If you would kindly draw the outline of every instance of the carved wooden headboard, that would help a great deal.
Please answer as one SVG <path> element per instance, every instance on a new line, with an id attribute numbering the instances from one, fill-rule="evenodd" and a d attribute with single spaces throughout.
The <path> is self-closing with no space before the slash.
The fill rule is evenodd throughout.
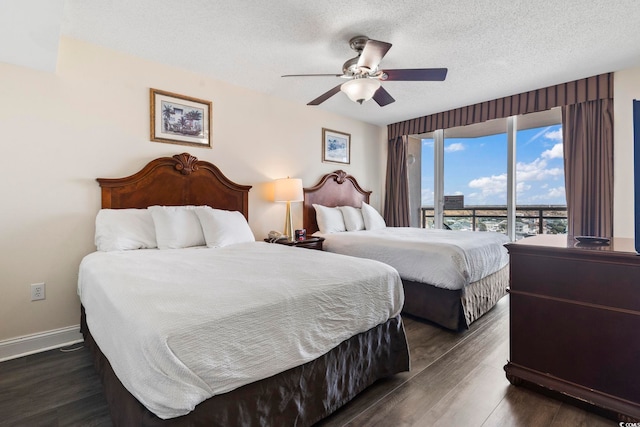
<path id="1" fill-rule="evenodd" d="M 150 162 L 138 172 L 130 176 L 122 178 L 97 178 L 102 190 L 102 208 L 144 208 L 154 205 L 176 206 L 185 205 L 206 205 L 220 209 L 241 211 L 248 220 L 248 192 L 252 186 L 240 185 L 230 180 L 213 164 L 205 161 L 201 161 L 187 152 L 169 157 L 158 158 Z"/>
<path id="2" fill-rule="evenodd" d="M 371 192 L 362 189 L 354 177 L 342 170 L 338 170 L 324 175 L 316 185 L 312 187 L 303 189 L 304 194 L 303 211 L 303 226 L 306 230 L 308 235 L 318 231 L 315 209 L 313 208 L 313 204 L 317 204 L 330 207 L 343 206 L 351 206 L 360 208 L 363 201 L 369 204 L 369 199 Z"/>

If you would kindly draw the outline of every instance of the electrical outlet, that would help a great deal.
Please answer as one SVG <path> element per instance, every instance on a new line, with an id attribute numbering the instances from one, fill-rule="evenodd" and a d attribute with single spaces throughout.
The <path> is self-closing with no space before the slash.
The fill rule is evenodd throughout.
<path id="1" fill-rule="evenodd" d="M 45 283 L 34 283 L 36 284 L 31 284 L 31 301 L 42 300 L 46 299 L 45 298 Z"/>

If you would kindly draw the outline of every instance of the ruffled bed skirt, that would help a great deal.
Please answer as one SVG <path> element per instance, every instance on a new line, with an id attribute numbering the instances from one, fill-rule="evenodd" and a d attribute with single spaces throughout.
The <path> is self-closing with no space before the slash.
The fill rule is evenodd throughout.
<path id="1" fill-rule="evenodd" d="M 398 316 L 368 331 L 350 338 L 319 358 L 271 377 L 249 384 L 227 393 L 213 397 L 201 403 L 188 415 L 166 420 L 162 420 L 145 408 L 134 396 L 129 393 L 116 376 L 109 363 L 93 339 L 87 326 L 83 307 L 82 312 L 81 329 L 85 339 L 85 344 L 91 351 L 96 369 L 102 381 L 112 420 L 116 426 L 231 426 L 285 425 L 296 426 L 309 426 L 324 418 L 346 403 L 377 380 L 409 369 L 409 353 L 402 318 Z"/>

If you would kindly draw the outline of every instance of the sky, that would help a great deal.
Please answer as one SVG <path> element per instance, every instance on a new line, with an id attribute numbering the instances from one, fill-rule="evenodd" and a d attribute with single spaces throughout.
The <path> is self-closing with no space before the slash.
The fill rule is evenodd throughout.
<path id="1" fill-rule="evenodd" d="M 474 138 L 445 138 L 444 149 L 444 195 L 464 195 L 464 205 L 506 205 L 507 183 L 507 140 L 506 133 Z M 564 186 L 562 131 L 561 125 L 556 125 L 518 131 L 516 138 L 516 205 L 566 205 Z M 433 139 L 422 139 L 422 206 L 433 206 Z"/>

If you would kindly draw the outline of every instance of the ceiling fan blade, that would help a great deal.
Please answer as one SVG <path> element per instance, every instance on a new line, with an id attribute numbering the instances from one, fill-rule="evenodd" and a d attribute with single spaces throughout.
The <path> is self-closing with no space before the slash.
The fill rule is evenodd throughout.
<path id="1" fill-rule="evenodd" d="M 379 106 L 383 107 L 391 103 L 395 102 L 395 100 L 381 85 L 374 94 L 373 98 Z"/>
<path id="2" fill-rule="evenodd" d="M 357 67 L 365 67 L 371 70 L 375 70 L 392 45 L 393 44 L 374 40 L 368 40 L 365 45 L 359 57 Z"/>
<path id="3" fill-rule="evenodd" d="M 318 105 L 322 103 L 334 95 L 341 91 L 341 85 L 339 85 L 326 92 L 317 98 L 308 103 L 307 105 Z"/>
<path id="4" fill-rule="evenodd" d="M 280 77 L 315 77 L 320 76 L 337 77 L 341 77 L 344 75 L 340 74 L 294 74 L 292 75 L 283 75 Z"/>
<path id="5" fill-rule="evenodd" d="M 382 72 L 388 76 L 381 80 L 394 81 L 441 81 L 445 80 L 447 73 L 447 68 L 428 68 L 424 69 L 407 69 L 385 70 Z"/>

